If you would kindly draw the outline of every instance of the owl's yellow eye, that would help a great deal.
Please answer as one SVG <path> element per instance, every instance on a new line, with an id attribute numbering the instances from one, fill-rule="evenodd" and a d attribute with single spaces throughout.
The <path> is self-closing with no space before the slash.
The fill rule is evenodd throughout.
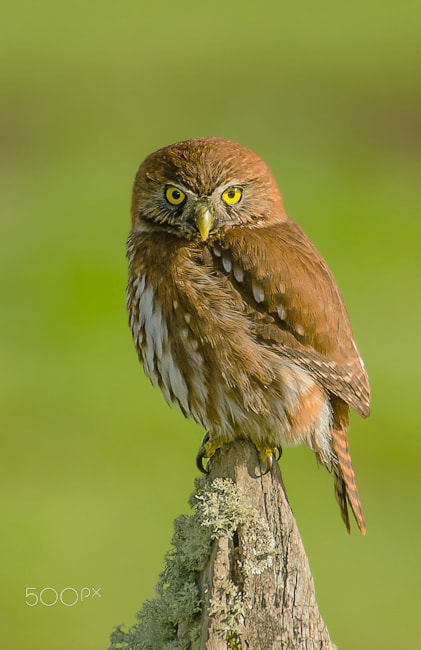
<path id="1" fill-rule="evenodd" d="M 236 187 L 231 187 L 224 191 L 222 195 L 223 201 L 230 205 L 233 205 L 239 202 L 242 196 L 242 190 Z"/>
<path id="2" fill-rule="evenodd" d="M 185 194 L 179 188 L 172 186 L 171 186 L 166 189 L 165 195 L 168 202 L 173 205 L 180 205 L 185 199 Z"/>

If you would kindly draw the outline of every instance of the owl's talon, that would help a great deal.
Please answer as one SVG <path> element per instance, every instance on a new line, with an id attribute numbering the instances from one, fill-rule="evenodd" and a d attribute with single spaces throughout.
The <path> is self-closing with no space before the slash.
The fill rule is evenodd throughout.
<path id="1" fill-rule="evenodd" d="M 282 452 L 282 448 L 276 447 L 277 448 L 263 447 L 262 448 L 258 447 L 258 449 L 260 456 L 261 463 L 266 463 L 266 469 L 262 473 L 262 477 L 269 473 L 273 466 L 273 462 L 274 456 L 277 450 L 279 455 L 277 459 L 278 461 Z"/>
<path id="2" fill-rule="evenodd" d="M 266 462 L 267 466 L 265 471 L 262 474 L 262 476 L 264 476 L 269 473 L 273 466 L 273 455 L 268 455 L 266 458 Z"/>
<path id="3" fill-rule="evenodd" d="M 203 466 L 203 458 L 211 458 L 214 454 L 216 450 L 224 444 L 225 440 L 221 439 L 215 439 L 210 432 L 207 432 L 204 437 L 196 458 L 196 464 L 199 470 L 207 475 L 210 472 Z"/>
<path id="4" fill-rule="evenodd" d="M 203 460 L 206 456 L 206 444 L 208 443 L 210 435 L 208 431 L 204 437 L 201 446 L 198 451 L 196 458 L 196 465 L 201 472 L 207 474 L 209 473 L 207 469 L 205 468 L 203 464 Z"/>
<path id="5" fill-rule="evenodd" d="M 200 472 L 204 473 L 205 474 L 209 474 L 209 471 L 204 467 L 203 462 L 204 455 L 200 453 L 200 449 L 199 452 L 196 458 L 196 465 Z"/>
<path id="6" fill-rule="evenodd" d="M 206 456 L 206 449 L 204 445 L 202 445 L 199 449 L 199 450 L 196 457 L 196 465 L 200 472 L 205 473 L 203 474 L 207 474 L 210 472 L 204 467 L 203 462 L 203 460 Z"/>

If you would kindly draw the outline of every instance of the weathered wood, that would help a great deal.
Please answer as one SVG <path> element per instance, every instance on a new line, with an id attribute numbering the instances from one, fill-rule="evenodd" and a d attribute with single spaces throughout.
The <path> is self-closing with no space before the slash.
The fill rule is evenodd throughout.
<path id="1" fill-rule="evenodd" d="M 295 520 L 287 499 L 279 467 L 276 462 L 271 471 L 263 475 L 257 452 L 254 446 L 246 440 L 238 440 L 222 447 L 210 462 L 208 480 L 211 485 L 218 478 L 230 478 L 246 500 L 251 514 L 250 521 L 240 524 L 233 535 L 224 535 L 215 540 L 212 554 L 200 577 L 201 593 L 205 605 L 202 610 L 201 635 L 197 648 L 201 650 L 227 650 L 227 624 L 225 607 L 213 606 L 214 615 L 208 616 L 209 604 L 224 599 L 228 579 L 237 589 L 236 596 L 240 596 L 242 607 L 241 626 L 233 630 L 242 644 L 237 647 L 264 650 L 334 648 L 317 606 L 312 575 Z"/>
<path id="2" fill-rule="evenodd" d="M 285 493 L 280 470 L 276 461 L 271 471 L 263 475 L 257 451 L 250 441 L 240 439 L 225 445 L 217 451 L 208 464 L 209 474 L 196 482 L 196 490 L 191 499 L 193 515 L 181 515 L 175 522 L 175 533 L 172 541 L 173 549 L 167 556 L 161 578 L 156 588 L 157 598 L 145 602 L 138 614 L 138 622 L 125 633 L 119 625 L 111 636 L 111 650 L 282 650 L 334 650 L 334 646 L 317 607 L 313 581 L 308 562 L 296 524 Z"/>

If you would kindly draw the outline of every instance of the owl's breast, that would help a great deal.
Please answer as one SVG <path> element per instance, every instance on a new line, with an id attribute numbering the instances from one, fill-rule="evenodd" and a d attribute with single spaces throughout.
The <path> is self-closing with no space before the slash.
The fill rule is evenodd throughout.
<path id="1" fill-rule="evenodd" d="M 173 241 L 164 249 L 165 240 L 160 243 L 156 235 L 153 242 L 145 237 L 129 250 L 129 280 L 127 288 L 127 304 L 132 335 L 145 372 L 153 384 L 161 389 L 168 403 L 178 405 L 185 415 L 191 417 L 206 428 L 216 424 L 221 418 L 221 411 L 235 411 L 234 402 L 239 402 L 257 411 L 263 407 L 259 391 L 253 391 L 251 385 L 255 378 L 260 384 L 268 384 L 273 378 L 273 372 L 262 367 L 261 356 L 250 349 L 254 346 L 250 324 L 243 316 L 243 308 L 240 296 L 234 292 L 226 278 L 214 271 L 208 254 Z"/>
<path id="2" fill-rule="evenodd" d="M 329 418 L 329 409 L 323 391 L 315 386 L 311 376 L 292 362 L 260 342 L 256 337 L 253 323 L 247 316 L 244 302 L 227 277 L 209 264 L 209 258 L 192 249 L 183 250 L 180 246 L 178 253 L 149 261 L 144 248 L 136 259 L 131 260 L 128 287 L 128 308 L 133 338 L 146 374 L 154 385 L 160 388 L 168 403 L 179 406 L 186 416 L 227 439 L 240 435 L 248 435 L 256 441 L 265 439 L 282 444 L 295 444 L 298 440 L 309 436 L 311 432 L 322 427 L 325 439 Z M 317 392 L 317 409 L 308 422 L 299 422 L 295 416 L 299 412 L 302 401 Z M 318 423 L 321 416 L 324 426 Z"/>
<path id="3" fill-rule="evenodd" d="M 199 349 L 199 342 L 192 334 L 190 323 L 191 315 L 183 310 L 180 297 L 176 291 L 156 285 L 151 277 L 144 274 L 131 277 L 128 286 L 128 306 L 130 326 L 139 357 L 143 364 L 145 373 L 151 381 L 153 385 L 160 388 L 169 405 L 178 405 L 185 415 L 194 419 L 205 427 L 205 414 L 208 392 L 203 357 Z"/>

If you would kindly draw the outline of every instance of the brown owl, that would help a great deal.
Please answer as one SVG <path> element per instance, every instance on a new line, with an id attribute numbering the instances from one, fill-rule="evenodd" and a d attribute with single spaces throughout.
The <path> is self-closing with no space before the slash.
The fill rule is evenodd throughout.
<path id="1" fill-rule="evenodd" d="M 365 418 L 369 415 L 369 385 L 364 366 L 353 337 L 348 315 L 338 286 L 324 259 L 295 222 L 285 213 L 280 192 L 266 163 L 246 147 L 220 138 L 201 138 L 170 145 L 148 156 L 137 172 L 132 199 L 132 227 L 128 241 L 129 277 L 127 293 L 130 324 L 138 355 L 151 382 L 160 388 L 166 400 L 208 430 L 198 456 L 198 465 L 224 443 L 242 435 L 253 442 L 270 469 L 274 449 L 306 442 L 321 463 L 334 474 L 335 492 L 346 527 L 350 531 L 347 501 L 351 507 L 362 534 L 366 531 L 345 432 L 349 425 L 349 405 Z"/>

